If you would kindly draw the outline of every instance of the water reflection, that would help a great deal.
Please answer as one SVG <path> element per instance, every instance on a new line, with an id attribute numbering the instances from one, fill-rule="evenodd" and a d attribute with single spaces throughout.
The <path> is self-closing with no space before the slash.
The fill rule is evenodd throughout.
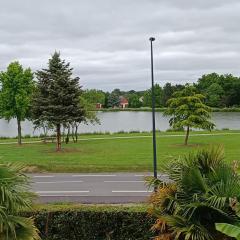
<path id="1" fill-rule="evenodd" d="M 97 117 L 101 120 L 101 125 L 94 125 L 90 124 L 88 125 L 82 124 L 79 128 L 79 133 L 94 132 L 107 132 L 130 131 L 151 131 L 152 126 L 151 123 L 152 123 L 151 116 L 152 118 L 151 112 L 99 112 Z M 218 113 L 213 113 L 213 119 L 218 129 L 227 128 L 234 130 L 240 129 L 240 112 L 220 112 Z M 16 120 L 12 120 L 9 122 L 5 120 L 0 120 L 0 136 L 15 137 L 17 134 L 17 125 Z M 169 118 L 162 115 L 162 113 L 156 112 L 156 129 L 161 130 L 165 130 L 169 128 L 168 122 Z M 29 134 L 32 135 L 38 135 L 42 132 L 39 130 L 34 131 L 33 125 L 30 121 L 26 121 L 22 123 L 22 129 L 23 135 Z"/>

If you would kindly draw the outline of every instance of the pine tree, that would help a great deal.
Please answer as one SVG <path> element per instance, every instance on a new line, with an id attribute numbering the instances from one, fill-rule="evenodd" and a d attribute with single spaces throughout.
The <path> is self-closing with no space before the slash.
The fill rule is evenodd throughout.
<path id="1" fill-rule="evenodd" d="M 80 104 L 81 87 L 79 85 L 79 77 L 72 77 L 72 68 L 70 68 L 70 63 L 66 63 L 65 60 L 61 60 L 60 53 L 55 52 L 49 60 L 48 67 L 47 69 L 43 69 L 37 72 L 36 75 L 38 80 L 36 92 L 33 99 L 32 113 L 34 121 L 34 124 L 39 125 L 44 122 L 55 126 L 57 135 L 57 151 L 61 150 L 61 126 L 65 126 L 73 123 L 74 122 L 80 122 L 84 120 L 85 113 Z"/>

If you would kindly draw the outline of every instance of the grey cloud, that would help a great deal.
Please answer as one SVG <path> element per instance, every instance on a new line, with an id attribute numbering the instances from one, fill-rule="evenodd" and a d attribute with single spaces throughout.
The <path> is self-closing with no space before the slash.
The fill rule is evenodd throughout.
<path id="1" fill-rule="evenodd" d="M 141 89 L 148 88 L 150 84 L 149 63 L 149 36 L 155 36 L 154 49 L 156 81 L 163 85 L 168 81 L 175 83 L 182 83 L 196 81 L 202 74 L 214 71 L 239 75 L 238 64 L 240 60 L 240 33 L 238 29 L 240 5 L 238 0 L 204 0 L 198 1 L 180 0 L 91 0 L 87 1 L 79 0 L 41 0 L 27 0 L 23 1 L 13 0 L 0 0 L 0 70 L 4 69 L 11 61 L 18 60 L 26 67 L 30 66 L 34 70 L 45 67 L 50 56 L 55 50 L 61 51 L 62 57 L 67 59 L 74 68 L 74 74 L 79 75 L 84 88 L 98 88 L 106 90 L 110 90 L 116 87 L 124 89 Z"/>

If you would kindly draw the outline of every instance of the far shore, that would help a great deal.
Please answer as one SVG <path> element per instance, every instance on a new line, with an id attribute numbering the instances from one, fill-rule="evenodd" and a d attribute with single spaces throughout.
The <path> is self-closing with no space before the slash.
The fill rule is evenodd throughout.
<path id="1" fill-rule="evenodd" d="M 127 111 L 146 112 L 151 112 L 152 110 L 152 108 L 150 107 L 142 107 L 140 108 L 110 108 L 106 108 L 96 109 L 96 111 L 105 112 L 110 112 Z M 240 112 L 240 107 L 233 107 L 229 108 L 225 107 L 226 108 L 212 108 L 212 112 Z M 160 108 L 156 108 L 155 111 L 158 112 L 163 112 L 167 109 L 164 107 Z"/>

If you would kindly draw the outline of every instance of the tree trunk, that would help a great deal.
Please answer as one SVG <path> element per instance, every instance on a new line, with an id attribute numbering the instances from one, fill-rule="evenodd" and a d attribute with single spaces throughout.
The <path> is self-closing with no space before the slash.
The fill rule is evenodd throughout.
<path id="1" fill-rule="evenodd" d="M 57 124 L 56 128 L 57 126 L 56 132 L 57 130 L 57 142 L 56 151 L 61 151 L 61 128 L 60 124 Z"/>
<path id="2" fill-rule="evenodd" d="M 65 139 L 65 143 L 68 144 L 69 142 L 70 129 L 70 125 L 69 125 L 67 130 L 67 134 Z"/>
<path id="3" fill-rule="evenodd" d="M 44 126 L 44 123 L 43 125 L 42 129 L 43 127 L 44 137 L 44 142 L 46 145 L 47 132 L 47 128 L 48 127 Z"/>
<path id="4" fill-rule="evenodd" d="M 78 125 L 76 123 L 75 130 L 75 139 L 77 143 L 78 140 Z"/>
<path id="5" fill-rule="evenodd" d="M 20 119 L 17 118 L 18 133 L 18 144 L 21 145 L 22 143 L 21 129 L 21 123 Z"/>
<path id="6" fill-rule="evenodd" d="M 62 140 L 61 138 L 62 142 L 65 142 L 65 127 L 63 127 L 62 136 Z"/>
<path id="7" fill-rule="evenodd" d="M 73 142 L 75 143 L 75 139 L 74 128 L 74 124 L 72 124 L 71 126 L 71 130 L 72 134 L 71 132 Z"/>
<path id="8" fill-rule="evenodd" d="M 188 145 L 188 143 L 189 133 L 190 129 L 188 125 L 187 128 L 185 139 L 184 145 Z"/>

